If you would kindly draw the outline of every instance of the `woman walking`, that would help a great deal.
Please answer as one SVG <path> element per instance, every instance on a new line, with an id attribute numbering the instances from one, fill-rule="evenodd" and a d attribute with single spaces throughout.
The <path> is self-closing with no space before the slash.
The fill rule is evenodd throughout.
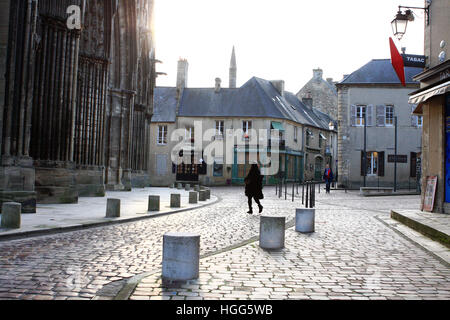
<path id="1" fill-rule="evenodd" d="M 259 200 L 264 198 L 262 191 L 262 181 L 263 177 L 261 174 L 257 164 L 252 164 L 250 171 L 244 181 L 245 183 L 245 194 L 248 198 L 249 209 L 248 213 L 251 214 L 253 213 L 252 206 L 252 197 L 257 204 L 259 208 L 259 213 L 261 213 L 264 207 L 261 205 Z"/>

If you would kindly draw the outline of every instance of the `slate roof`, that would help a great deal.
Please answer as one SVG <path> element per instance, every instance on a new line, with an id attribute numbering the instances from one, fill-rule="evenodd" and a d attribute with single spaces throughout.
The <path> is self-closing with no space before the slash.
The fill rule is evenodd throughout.
<path id="1" fill-rule="evenodd" d="M 292 93 L 285 91 L 283 97 L 277 90 L 270 81 L 255 77 L 253 77 L 239 88 L 222 88 L 216 93 L 214 88 L 185 88 L 181 98 L 179 112 L 179 117 L 231 117 L 250 118 L 254 117 L 263 118 L 269 118 L 285 120 L 290 120 L 298 123 L 328 130 L 328 124 L 331 118 L 316 109 L 312 109 L 304 104 Z M 158 122 L 159 119 L 168 119 L 161 116 L 165 114 L 172 116 L 175 120 L 176 103 L 175 98 L 176 88 L 163 88 L 157 87 L 155 91 L 155 104 L 154 102 L 155 114 L 151 122 Z M 173 92 L 173 99 L 168 96 Z M 160 113 L 156 118 L 156 112 Z M 171 110 L 162 110 L 166 108 Z"/>
<path id="2" fill-rule="evenodd" d="M 151 122 L 176 122 L 176 87 L 155 87 L 154 96 L 154 103 L 153 114 Z"/>
<path id="3" fill-rule="evenodd" d="M 373 59 L 368 63 L 352 73 L 339 82 L 339 84 L 400 84 L 400 81 L 391 63 L 391 59 Z M 419 82 L 413 80 L 413 77 L 423 71 L 423 68 L 409 67 L 405 67 L 405 82 L 408 84 L 418 84 Z"/>

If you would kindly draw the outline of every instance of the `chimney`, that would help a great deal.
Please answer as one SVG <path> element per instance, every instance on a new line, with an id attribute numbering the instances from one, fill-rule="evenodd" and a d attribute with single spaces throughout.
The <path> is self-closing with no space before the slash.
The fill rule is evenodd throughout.
<path id="1" fill-rule="evenodd" d="M 188 62 L 186 59 L 182 59 L 180 58 L 178 62 L 177 73 L 177 81 L 176 85 L 179 90 L 183 89 L 187 87 L 188 69 Z"/>
<path id="2" fill-rule="evenodd" d="M 219 78 L 215 78 L 215 93 L 216 93 L 220 92 L 221 86 L 221 79 Z"/>
<path id="3" fill-rule="evenodd" d="M 326 81 L 332 85 L 334 85 L 333 80 L 333 78 L 327 78 Z"/>
<path id="4" fill-rule="evenodd" d="M 315 69 L 313 69 L 313 78 L 318 81 L 322 79 L 323 74 L 323 70 L 319 68 Z"/>
<path id="5" fill-rule="evenodd" d="M 275 88 L 281 96 L 284 96 L 284 88 L 285 84 L 284 80 L 271 80 L 270 82 Z"/>

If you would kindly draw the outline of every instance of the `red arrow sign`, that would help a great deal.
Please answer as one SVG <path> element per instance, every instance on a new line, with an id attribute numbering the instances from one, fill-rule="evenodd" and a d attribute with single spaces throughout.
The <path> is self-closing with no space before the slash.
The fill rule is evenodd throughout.
<path id="1" fill-rule="evenodd" d="M 392 39 L 393 38 L 389 38 L 390 45 L 391 61 L 393 67 L 397 75 L 403 86 L 406 86 L 405 82 L 404 65 L 403 59 L 399 52 L 398 51 Z"/>

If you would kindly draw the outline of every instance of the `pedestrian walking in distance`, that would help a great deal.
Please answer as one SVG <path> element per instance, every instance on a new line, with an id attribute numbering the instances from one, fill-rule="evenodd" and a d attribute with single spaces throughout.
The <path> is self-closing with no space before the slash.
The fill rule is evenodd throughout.
<path id="1" fill-rule="evenodd" d="M 245 183 L 245 194 L 248 198 L 248 203 L 249 209 L 248 213 L 251 214 L 253 213 L 252 206 L 252 197 L 257 204 L 259 208 L 259 213 L 261 213 L 264 207 L 261 205 L 259 200 L 264 198 L 262 191 L 262 183 L 263 177 L 261 174 L 257 164 L 252 164 L 251 168 L 249 172 L 244 181 Z"/>
<path id="2" fill-rule="evenodd" d="M 333 179 L 333 174 L 331 168 L 329 168 L 329 164 L 326 164 L 326 167 L 324 171 L 323 178 L 323 179 L 326 183 L 326 193 L 330 193 L 330 185 Z"/>

